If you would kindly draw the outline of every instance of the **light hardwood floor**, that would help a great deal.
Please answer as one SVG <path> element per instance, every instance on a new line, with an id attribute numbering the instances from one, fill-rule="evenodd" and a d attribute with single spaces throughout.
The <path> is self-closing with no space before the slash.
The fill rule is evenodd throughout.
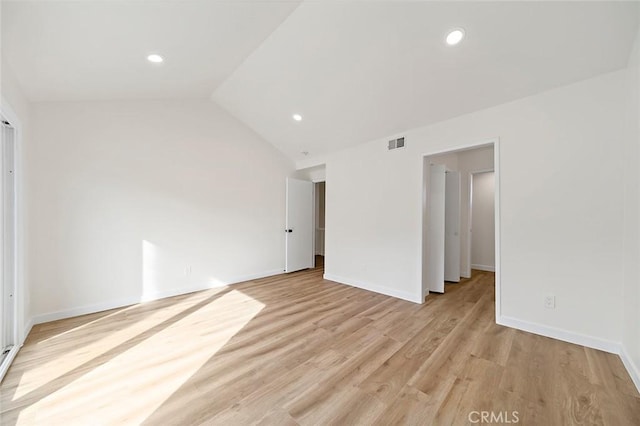
<path id="1" fill-rule="evenodd" d="M 323 280 L 321 268 L 280 276 L 35 326 L 0 388 L 0 419 L 2 424 L 72 425 L 76 424 L 227 425 L 264 424 L 279 425 L 363 424 L 468 425 L 470 412 L 491 411 L 509 421 L 525 425 L 604 424 L 617 425 L 640 425 L 640 397 L 617 356 L 495 325 L 494 320 L 494 289 L 492 273 L 475 271 L 472 279 L 448 286 L 446 295 L 432 295 L 423 306 Z M 470 415 L 475 422 L 480 413 Z"/>

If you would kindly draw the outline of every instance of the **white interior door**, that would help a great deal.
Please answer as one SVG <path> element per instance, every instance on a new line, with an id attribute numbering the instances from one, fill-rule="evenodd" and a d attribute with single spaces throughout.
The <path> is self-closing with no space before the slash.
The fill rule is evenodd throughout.
<path id="1" fill-rule="evenodd" d="M 311 182 L 287 178 L 286 185 L 286 215 L 285 272 L 292 272 L 313 267 L 314 259 L 313 234 L 314 229 L 313 190 L 313 183 Z"/>
<path id="2" fill-rule="evenodd" d="M 9 335 L 7 332 L 7 327 L 8 323 L 7 312 L 6 284 L 4 277 L 4 256 L 0 256 L 0 276 L 2 277 L 0 280 L 1 285 L 0 294 L 0 361 L 3 360 L 5 350 L 9 344 Z M 4 124 L 4 118 L 0 128 L 1 132 L 0 147 L 0 152 L 2 152 L 9 139 L 9 127 Z M 4 234 L 4 224 L 0 228 L 0 247 L 2 247 L 1 254 L 4 254 Z M 2 214 L 4 207 L 4 190 L 0 190 L 0 192 L 3 196 L 0 196 L 0 219 L 5 215 Z M 4 181 L 2 178 L 4 170 L 4 165 L 2 161 L 0 161 L 0 181 Z M 3 160 L 5 155 L 0 155 Z"/>
<path id="3" fill-rule="evenodd" d="M 460 282 L 460 207 L 461 203 L 460 194 L 461 190 L 460 185 L 460 173 L 453 171 L 447 171 L 445 179 L 445 236 L 444 259 L 444 281 Z"/>
<path id="4" fill-rule="evenodd" d="M 15 129 L 0 115 L 2 123 L 0 127 L 2 136 L 0 142 L 0 284 L 0 379 L 2 379 L 17 351 L 15 344 L 17 336 L 16 327 L 16 317 L 15 292 L 16 288 L 15 269 L 16 241 L 16 192 L 14 171 L 15 167 L 14 157 L 15 147 Z"/>
<path id="5" fill-rule="evenodd" d="M 427 280 L 429 291 L 434 292 L 444 293 L 445 233 L 445 193 L 446 180 L 445 165 L 433 164 L 430 167 L 428 222 L 428 263 Z"/>

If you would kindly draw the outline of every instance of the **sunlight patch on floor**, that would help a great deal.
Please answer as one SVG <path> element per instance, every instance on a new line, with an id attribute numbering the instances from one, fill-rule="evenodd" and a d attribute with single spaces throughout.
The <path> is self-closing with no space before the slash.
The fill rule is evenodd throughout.
<path id="1" fill-rule="evenodd" d="M 91 321 L 85 322 L 77 326 L 70 329 L 51 336 L 45 339 L 39 340 L 37 344 L 39 345 L 48 344 L 59 338 L 65 337 L 69 335 L 82 330 L 93 325 L 95 325 L 104 320 L 109 319 L 115 316 L 120 315 L 126 311 L 133 308 L 133 306 L 124 308 L 118 309 L 113 312 L 104 315 Z"/>
<path id="2" fill-rule="evenodd" d="M 92 327 L 95 336 L 104 336 L 88 342 L 78 341 L 74 350 L 66 353 L 62 356 L 52 358 L 48 357 L 45 361 L 31 367 L 25 371 L 20 380 L 12 400 L 16 400 L 58 378 L 78 368 L 105 353 L 163 322 L 182 311 L 198 303 L 206 295 L 202 294 L 198 297 L 192 298 L 176 303 L 161 310 L 156 310 L 148 315 L 137 313 L 135 309 L 119 311 L 55 336 L 55 339 L 49 338 L 47 343 L 41 342 L 42 345 L 50 348 L 58 345 L 62 346 L 76 339 L 74 332 L 87 327 Z M 119 330 L 112 331 L 101 329 L 100 321 L 116 315 L 141 315 L 141 320 L 130 326 Z M 106 327 L 113 327 L 107 320 Z M 43 352 L 46 347 L 42 347 Z"/>
<path id="3" fill-rule="evenodd" d="M 223 295 L 166 327 L 130 348 L 108 359 L 103 359 L 105 351 L 99 348 L 92 355 L 85 347 L 85 358 L 97 357 L 97 367 L 77 372 L 78 377 L 59 389 L 53 389 L 48 393 L 46 383 L 41 390 L 44 397 L 21 411 L 19 419 L 49 424 L 92 424 L 96 422 L 103 424 L 140 423 L 150 415 L 200 368 L 263 308 L 263 304 L 237 291 L 232 291 Z M 234 305 L 233 314 L 224 319 L 215 314 L 223 308 L 228 311 L 230 305 Z M 116 332 L 115 341 L 102 342 L 112 347 L 122 341 L 124 336 Z M 60 375 L 57 365 L 48 365 L 49 369 L 56 370 L 49 375 L 55 377 Z M 74 413 L 69 419 L 66 413 Z M 127 335 L 134 330 L 126 330 Z"/>

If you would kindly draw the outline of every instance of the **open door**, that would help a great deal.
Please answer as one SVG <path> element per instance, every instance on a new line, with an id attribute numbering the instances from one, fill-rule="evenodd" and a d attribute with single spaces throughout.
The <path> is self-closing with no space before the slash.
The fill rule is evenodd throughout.
<path id="1" fill-rule="evenodd" d="M 430 165 L 429 197 L 428 226 L 428 261 L 427 280 L 429 291 L 433 292 L 444 293 L 445 235 L 445 198 L 446 174 L 444 165 L 436 164 Z"/>
<path id="2" fill-rule="evenodd" d="M 15 275 L 15 249 L 16 215 L 15 209 L 16 201 L 14 167 L 15 137 L 15 129 L 0 115 L 1 124 L 0 128 L 1 132 L 0 145 L 0 381 L 6 372 L 9 364 L 17 351 L 16 345 Z"/>
<path id="3" fill-rule="evenodd" d="M 6 282 L 4 278 L 5 254 L 4 245 L 4 222 L 0 227 L 0 257 L 0 280 L 0 364 L 4 363 L 4 359 L 9 349 L 10 343 L 10 337 L 9 328 L 7 323 L 10 318 L 7 314 L 10 306 L 7 299 Z M 0 129 L 0 158 L 4 160 L 4 147 L 8 144 L 10 139 L 9 135 L 10 129 L 8 124 L 5 124 L 6 121 L 0 116 L 2 123 Z M 0 200 L 0 218 L 4 219 L 4 198 L 3 196 Z M 0 177 L 2 177 L 5 168 L 4 161 L 0 162 Z M 4 188 L 0 188 L 0 194 L 4 195 Z M 1 182 L 5 179 L 0 179 Z"/>
<path id="4" fill-rule="evenodd" d="M 445 235 L 444 258 L 444 280 L 451 282 L 459 282 L 460 280 L 460 217 L 461 192 L 460 183 L 460 173 L 455 171 L 447 171 L 445 181 Z"/>
<path id="5" fill-rule="evenodd" d="M 285 251 L 285 272 L 292 272 L 313 267 L 314 258 L 313 235 L 314 228 L 313 193 L 313 183 L 311 182 L 287 178 L 286 185 L 286 227 L 285 231 L 286 235 Z"/>

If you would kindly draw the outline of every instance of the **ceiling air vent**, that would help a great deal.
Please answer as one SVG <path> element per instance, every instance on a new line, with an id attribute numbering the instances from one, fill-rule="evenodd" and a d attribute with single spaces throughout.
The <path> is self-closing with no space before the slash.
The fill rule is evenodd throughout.
<path id="1" fill-rule="evenodd" d="M 388 141 L 388 150 L 391 150 L 399 148 L 404 148 L 405 146 L 405 140 L 404 136 L 399 138 Z"/>

